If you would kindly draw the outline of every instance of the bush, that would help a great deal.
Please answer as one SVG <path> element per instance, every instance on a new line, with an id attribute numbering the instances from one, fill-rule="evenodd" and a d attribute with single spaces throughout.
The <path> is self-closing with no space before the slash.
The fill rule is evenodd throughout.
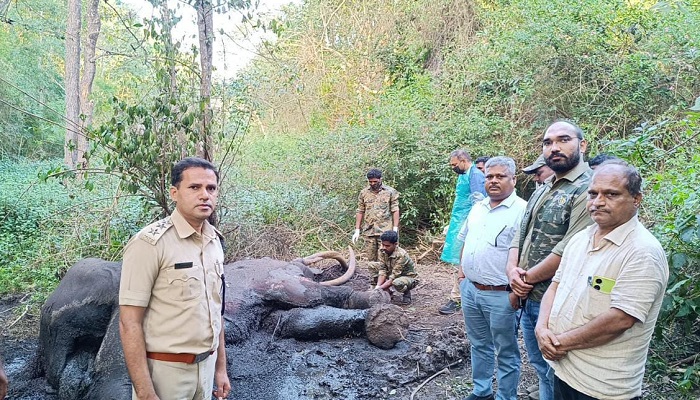
<path id="1" fill-rule="evenodd" d="M 53 289 L 68 268 L 78 260 L 87 257 L 98 257 L 111 260 L 120 258 L 123 245 L 140 227 L 142 221 L 149 217 L 142 215 L 142 207 L 134 198 L 121 198 L 115 182 L 105 177 L 95 179 L 95 190 L 91 192 L 55 181 L 40 183 L 36 177 L 57 161 L 37 162 L 21 160 L 16 162 L 0 160 L 0 256 L 3 260 L 0 270 L 0 293 L 23 292 L 33 292 L 37 299 L 42 299 Z"/>

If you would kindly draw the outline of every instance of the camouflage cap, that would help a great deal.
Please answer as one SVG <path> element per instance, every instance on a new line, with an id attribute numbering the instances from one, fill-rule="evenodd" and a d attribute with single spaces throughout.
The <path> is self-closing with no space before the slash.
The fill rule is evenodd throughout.
<path id="1" fill-rule="evenodd" d="M 527 174 L 533 174 L 541 167 L 546 165 L 544 155 L 540 155 L 533 164 L 530 165 L 522 169 L 523 172 Z"/>

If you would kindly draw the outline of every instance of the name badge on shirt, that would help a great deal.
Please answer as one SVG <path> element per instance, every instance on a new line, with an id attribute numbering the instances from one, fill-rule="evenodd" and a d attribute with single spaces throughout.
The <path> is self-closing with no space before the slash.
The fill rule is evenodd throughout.
<path id="1" fill-rule="evenodd" d="M 192 262 L 184 262 L 182 263 L 177 263 L 174 265 L 174 269 L 185 269 L 194 267 Z"/>

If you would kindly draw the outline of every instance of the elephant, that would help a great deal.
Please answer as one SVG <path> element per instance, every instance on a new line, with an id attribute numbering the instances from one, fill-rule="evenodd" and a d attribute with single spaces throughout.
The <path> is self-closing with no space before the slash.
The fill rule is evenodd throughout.
<path id="1" fill-rule="evenodd" d="M 356 266 L 354 254 L 350 247 L 348 263 L 339 252 L 324 252 L 287 262 L 268 258 L 243 260 L 225 265 L 226 288 L 224 302 L 225 337 L 226 347 L 239 346 L 257 331 L 266 330 L 274 337 L 304 340 L 322 340 L 336 338 L 365 336 L 373 345 L 388 350 L 405 337 L 408 327 L 408 319 L 401 308 L 390 304 L 390 296 L 382 290 L 358 291 L 344 284 L 354 275 Z M 72 400 L 89 399 L 122 400 L 131 398 L 131 386 L 123 356 L 119 331 L 119 316 L 118 297 L 121 263 L 91 258 L 82 260 L 72 266 L 42 307 L 37 359 L 33 374 L 43 374 L 60 399 Z M 327 258 L 336 260 L 343 271 L 342 276 L 326 281 L 319 281 L 320 271 L 309 266 Z"/>

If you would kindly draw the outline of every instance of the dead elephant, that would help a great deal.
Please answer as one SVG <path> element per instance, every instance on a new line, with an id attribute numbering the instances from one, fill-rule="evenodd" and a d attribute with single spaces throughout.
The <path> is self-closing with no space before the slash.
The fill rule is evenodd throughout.
<path id="1" fill-rule="evenodd" d="M 350 263 L 346 262 L 338 252 L 326 252 L 288 262 L 269 259 L 244 260 L 225 266 L 226 282 L 225 311 L 227 347 L 242 343 L 254 333 L 264 328 L 270 335 L 311 340 L 351 336 L 365 336 L 374 344 L 383 348 L 391 348 L 406 335 L 408 321 L 399 307 L 388 305 L 389 297 L 382 291 L 357 291 L 347 286 L 335 286 L 346 282 L 355 272 L 354 255 L 350 249 Z M 38 373 L 43 373 L 51 387 L 55 388 L 59 399 L 131 399 L 130 383 L 124 362 L 118 330 L 118 292 L 121 264 L 97 259 L 84 259 L 71 268 L 42 308 L 38 356 Z M 343 267 L 345 273 L 340 277 L 327 282 L 318 282 L 314 280 L 316 274 L 308 265 L 327 258 L 337 259 Z M 229 375 L 236 367 L 229 365 Z"/>

